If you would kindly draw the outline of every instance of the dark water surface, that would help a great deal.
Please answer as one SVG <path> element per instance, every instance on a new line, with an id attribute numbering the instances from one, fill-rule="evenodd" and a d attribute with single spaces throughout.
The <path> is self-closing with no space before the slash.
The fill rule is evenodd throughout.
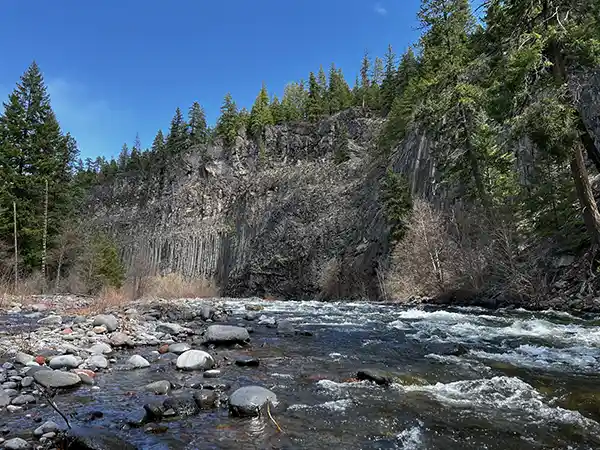
<path id="1" fill-rule="evenodd" d="M 169 379 L 182 382 L 192 374 L 176 372 L 167 362 L 153 362 L 152 368 L 128 372 L 115 370 L 97 376 L 98 392 L 86 387 L 56 397 L 60 408 L 75 415 L 73 423 L 80 423 L 94 411 L 102 411 L 104 416 L 85 426 L 103 427 L 144 449 L 522 449 L 600 449 L 600 329 L 597 318 L 580 319 L 563 313 L 512 311 L 492 313 L 476 309 L 428 310 L 358 303 L 264 302 L 262 314 L 292 321 L 299 329 L 314 331 L 314 336 L 279 337 L 275 330 L 251 323 L 255 329 L 250 350 L 232 350 L 224 355 L 250 354 L 261 359 L 259 368 L 224 367 L 222 378 L 234 387 L 258 383 L 276 392 L 280 403 L 272 413 L 284 432 L 279 434 L 270 419 L 232 419 L 224 409 L 202 413 L 193 417 L 161 422 L 169 428 L 159 435 L 140 429 L 122 430 L 126 422 L 142 416 L 144 404 L 157 398 L 136 389 L 154 380 Z M 364 367 L 387 369 L 399 373 L 399 382 L 387 387 L 349 380 Z M 0 417 L 9 427 L 32 430 L 32 421 L 21 412 Z M 225 305 L 234 312 L 230 323 L 242 322 L 246 303 L 230 301 Z M 57 416 L 48 408 L 29 410 L 47 419 Z M 136 351 L 146 356 L 154 347 Z M 130 354 L 120 353 L 117 359 L 125 361 Z"/>

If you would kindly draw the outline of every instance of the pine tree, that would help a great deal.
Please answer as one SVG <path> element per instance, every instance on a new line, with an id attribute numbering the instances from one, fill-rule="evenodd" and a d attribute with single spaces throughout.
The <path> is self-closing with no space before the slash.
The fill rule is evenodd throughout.
<path id="1" fill-rule="evenodd" d="M 169 133 L 166 140 L 166 151 L 170 156 L 184 152 L 187 148 L 188 141 L 187 130 L 187 125 L 185 121 L 181 110 L 178 106 L 170 125 Z"/>
<path id="2" fill-rule="evenodd" d="M 271 102 L 270 106 L 271 114 L 272 115 L 274 124 L 282 124 L 285 120 L 284 109 L 277 96 L 278 95 L 274 95 Z"/>
<path id="3" fill-rule="evenodd" d="M 381 86 L 381 106 L 383 115 L 387 115 L 391 108 L 397 93 L 397 79 L 396 75 L 397 71 L 396 62 L 396 56 L 391 45 L 389 45 L 388 50 L 386 54 L 385 73 Z"/>
<path id="4" fill-rule="evenodd" d="M 316 122 L 321 119 L 324 115 L 323 99 L 321 92 L 321 87 L 318 82 L 313 72 L 311 72 L 309 76 L 309 87 L 307 103 L 307 116 L 308 120 L 312 122 Z"/>
<path id="5" fill-rule="evenodd" d="M 351 106 L 352 102 L 352 96 L 349 87 L 344 78 L 341 69 L 336 69 L 335 64 L 332 63 L 329 74 L 329 83 L 327 95 L 328 100 L 327 103 L 329 107 L 329 115 L 343 110 Z"/>
<path id="6" fill-rule="evenodd" d="M 189 140 L 189 145 L 192 146 L 203 144 L 207 141 L 208 134 L 207 133 L 207 125 L 205 112 L 201 105 L 198 102 L 194 102 L 190 108 L 188 114 Z"/>
<path id="7" fill-rule="evenodd" d="M 217 135 L 221 137 L 227 146 L 232 146 L 235 142 L 240 125 L 240 119 L 236 103 L 234 102 L 230 93 L 227 93 L 221 107 L 221 114 L 217 122 L 216 130 Z"/>
<path id="8" fill-rule="evenodd" d="M 285 86 L 282 102 L 282 108 L 284 121 L 289 122 L 297 122 L 305 119 L 306 115 L 308 93 L 305 91 L 303 83 L 291 83 Z"/>
<path id="9" fill-rule="evenodd" d="M 269 95 L 265 84 L 263 84 L 261 88 L 250 113 L 250 132 L 253 136 L 257 137 L 261 136 L 264 131 L 265 127 L 274 123 L 272 112 L 270 106 Z"/>
<path id="10" fill-rule="evenodd" d="M 153 141 L 151 148 L 152 153 L 157 156 L 165 152 L 165 139 L 162 130 L 158 130 L 158 131 Z"/>
<path id="11" fill-rule="evenodd" d="M 124 143 L 119 154 L 117 163 L 120 171 L 125 171 L 128 165 L 129 165 L 130 155 L 129 149 L 127 144 L 125 143 Z"/>

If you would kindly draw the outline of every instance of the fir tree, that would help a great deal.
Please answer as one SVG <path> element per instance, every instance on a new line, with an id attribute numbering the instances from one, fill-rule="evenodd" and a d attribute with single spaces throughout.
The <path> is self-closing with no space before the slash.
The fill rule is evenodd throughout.
<path id="1" fill-rule="evenodd" d="M 270 106 L 271 114 L 272 115 L 274 124 L 282 124 L 285 120 L 285 116 L 283 107 L 278 98 L 277 95 L 274 95 L 271 102 Z"/>
<path id="2" fill-rule="evenodd" d="M 206 118 L 205 112 L 201 105 L 197 102 L 194 102 L 190 108 L 188 115 L 189 135 L 189 144 L 192 146 L 203 144 L 207 141 L 208 134 Z"/>
<path id="3" fill-rule="evenodd" d="M 309 76 L 309 88 L 307 102 L 307 116 L 308 120 L 312 122 L 316 122 L 322 118 L 324 114 L 323 101 L 321 91 L 321 87 L 318 82 L 313 72 L 311 72 Z"/>
<path id="4" fill-rule="evenodd" d="M 240 125 L 240 119 L 236 103 L 234 102 L 230 93 L 227 93 L 221 107 L 221 114 L 217 122 L 216 130 L 217 135 L 221 137 L 227 146 L 232 146 L 235 142 Z"/>
<path id="5" fill-rule="evenodd" d="M 389 45 L 386 55 L 385 70 L 385 74 L 381 86 L 381 108 L 384 115 L 388 114 L 391 108 L 397 93 L 397 77 L 396 56 L 391 45 Z"/>
<path id="6" fill-rule="evenodd" d="M 250 131 L 253 136 L 257 137 L 261 136 L 264 131 L 265 127 L 274 123 L 273 115 L 270 106 L 269 96 L 264 82 L 261 88 L 250 113 Z"/>
<path id="7" fill-rule="evenodd" d="M 284 121 L 289 122 L 296 122 L 305 119 L 306 115 L 308 93 L 305 91 L 303 83 L 290 83 L 285 87 L 282 102 L 282 109 Z"/>
<path id="8" fill-rule="evenodd" d="M 178 107 L 172 120 L 170 126 L 169 133 L 166 140 L 166 152 L 170 155 L 178 154 L 186 150 L 188 141 L 187 130 L 187 125 L 185 122 L 181 109 Z"/>

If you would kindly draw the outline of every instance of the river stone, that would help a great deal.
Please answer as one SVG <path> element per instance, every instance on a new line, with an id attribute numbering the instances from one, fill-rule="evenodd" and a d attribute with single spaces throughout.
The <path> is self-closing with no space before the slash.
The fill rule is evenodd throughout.
<path id="1" fill-rule="evenodd" d="M 128 359 L 127 363 L 130 365 L 135 368 L 146 368 L 150 366 L 150 364 L 146 359 L 139 355 L 133 355 Z"/>
<path id="2" fill-rule="evenodd" d="M 30 387 L 33 383 L 34 379 L 30 376 L 25 376 L 21 381 L 21 386 L 24 388 Z"/>
<path id="3" fill-rule="evenodd" d="M 152 402 L 144 405 L 143 407 L 146 413 L 147 418 L 151 420 L 159 419 L 163 417 L 165 410 L 162 402 Z"/>
<path id="4" fill-rule="evenodd" d="M 189 350 L 178 356 L 176 364 L 177 368 L 183 370 L 196 370 L 209 369 L 214 366 L 214 360 L 210 354 L 206 352 L 199 350 Z"/>
<path id="5" fill-rule="evenodd" d="M 35 312 L 44 312 L 48 310 L 49 308 L 49 306 L 45 304 L 41 303 L 43 304 L 34 304 L 30 306 L 30 309 Z"/>
<path id="6" fill-rule="evenodd" d="M 198 407 L 193 394 L 189 392 L 178 392 L 163 401 L 163 406 L 166 412 L 170 409 L 174 410 L 177 415 L 182 416 L 190 416 L 195 414 L 199 412 L 199 407 Z"/>
<path id="7" fill-rule="evenodd" d="M 113 315 L 107 315 L 103 314 L 95 317 L 92 326 L 102 326 L 106 327 L 107 331 L 112 332 L 116 330 L 118 326 L 118 319 Z"/>
<path id="8" fill-rule="evenodd" d="M 161 380 L 146 385 L 141 389 L 148 391 L 155 393 L 153 394 L 162 395 L 166 394 L 171 390 L 171 385 L 170 381 L 166 380 Z"/>
<path id="9" fill-rule="evenodd" d="M 168 323 L 162 322 L 164 323 L 160 323 L 156 328 L 156 331 L 165 333 L 175 335 L 186 333 L 190 331 L 189 329 L 175 323 Z"/>
<path id="10" fill-rule="evenodd" d="M 201 390 L 194 392 L 193 397 L 198 408 L 203 409 L 211 409 L 216 407 L 218 399 L 218 394 L 214 391 Z"/>
<path id="11" fill-rule="evenodd" d="M 112 346 L 119 347 L 124 347 L 122 346 L 132 347 L 134 346 L 134 342 L 130 336 L 126 334 L 121 332 L 118 332 L 113 334 L 110 338 L 110 342 Z"/>
<path id="12" fill-rule="evenodd" d="M 183 353 L 191 349 L 190 345 L 186 343 L 173 343 L 168 346 L 168 351 L 170 352 L 178 355 Z"/>
<path id="13" fill-rule="evenodd" d="M 248 331 L 242 327 L 227 325 L 210 325 L 205 334 L 205 343 L 226 344 L 249 341 L 250 337 Z"/>
<path id="14" fill-rule="evenodd" d="M 89 358 L 86 361 L 87 366 L 98 369 L 107 369 L 109 364 L 107 359 L 102 355 L 98 354 L 94 354 Z"/>
<path id="15" fill-rule="evenodd" d="M 238 389 L 229 397 L 229 409 L 232 415 L 239 416 L 258 416 L 260 410 L 266 406 L 269 403 L 273 404 L 277 402 L 277 397 L 273 392 L 263 387 L 257 386 L 247 386 Z"/>
<path id="16" fill-rule="evenodd" d="M 11 401 L 10 397 L 4 390 L 0 390 L 0 407 L 5 407 L 9 405 Z"/>
<path id="17" fill-rule="evenodd" d="M 202 306 L 200 315 L 203 320 L 210 320 L 213 315 L 213 311 L 212 307 L 208 305 L 203 305 L 205 306 Z"/>
<path id="18" fill-rule="evenodd" d="M 79 359 L 72 355 L 63 355 L 59 356 L 55 356 L 50 360 L 49 365 L 53 369 L 59 369 L 64 368 L 73 369 L 78 367 L 80 363 Z"/>
<path id="19" fill-rule="evenodd" d="M 64 388 L 77 385 L 81 382 L 80 378 L 77 374 L 55 370 L 39 370 L 34 373 L 33 376 L 36 382 L 47 388 Z"/>
<path id="20" fill-rule="evenodd" d="M 22 365 L 26 365 L 30 362 L 34 360 L 34 356 L 28 354 L 20 351 L 17 353 L 15 358 L 16 362 Z"/>
<path id="21" fill-rule="evenodd" d="M 92 428 L 74 427 L 67 433 L 64 443 L 58 448 L 65 448 L 81 450 L 137 450 L 136 446 L 124 441 L 113 432 L 107 431 L 97 428 Z"/>
<path id="22" fill-rule="evenodd" d="M 21 438 L 16 437 L 6 441 L 4 444 L 4 449 L 11 450 L 23 450 L 32 448 L 30 444 L 28 442 Z"/>
<path id="23" fill-rule="evenodd" d="M 295 334 L 296 332 L 295 328 L 292 323 L 292 322 L 286 320 L 282 320 L 277 322 L 277 334 L 280 335 L 287 336 L 291 336 Z"/>
<path id="24" fill-rule="evenodd" d="M 4 389 L 16 389 L 18 386 L 17 382 L 9 381 L 4 383 L 2 385 L 3 390 Z"/>
<path id="25" fill-rule="evenodd" d="M 35 437 L 40 437 L 47 433 L 53 432 L 57 432 L 59 429 L 58 425 L 55 422 L 51 421 L 47 421 L 39 427 L 35 429 L 33 433 Z"/>
<path id="26" fill-rule="evenodd" d="M 103 342 L 99 342 L 91 346 L 87 351 L 91 354 L 108 354 L 112 352 L 112 347 L 109 345 Z"/>
<path id="27" fill-rule="evenodd" d="M 203 374 L 204 378 L 216 378 L 220 377 L 221 373 L 222 372 L 218 369 L 212 369 L 210 370 L 206 370 Z"/>
<path id="28" fill-rule="evenodd" d="M 58 325 L 62 324 L 62 317 L 59 315 L 50 315 L 48 316 L 43 318 L 37 321 L 38 324 L 43 325 Z"/>
<path id="29" fill-rule="evenodd" d="M 259 366 L 259 359 L 251 356 L 240 356 L 235 358 L 235 364 L 239 366 L 255 367 Z"/>
<path id="30" fill-rule="evenodd" d="M 27 395 L 20 395 L 11 400 L 11 404 L 19 406 L 36 402 L 36 398 L 29 394 L 25 394 Z"/>
<path id="31" fill-rule="evenodd" d="M 387 385 L 392 383 L 394 378 L 392 374 L 383 370 L 375 369 L 367 369 L 369 368 L 358 371 L 357 376 L 357 380 L 366 380 L 374 382 L 380 385 Z"/>

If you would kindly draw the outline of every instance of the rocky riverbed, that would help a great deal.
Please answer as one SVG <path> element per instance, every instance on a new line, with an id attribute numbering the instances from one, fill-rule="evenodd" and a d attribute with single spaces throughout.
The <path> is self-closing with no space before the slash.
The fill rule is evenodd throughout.
<path id="1" fill-rule="evenodd" d="M 157 449 L 260 448 L 413 449 L 598 448 L 600 444 L 600 375 L 600 318 L 594 316 L 576 317 L 563 313 L 515 310 L 492 313 L 475 308 L 440 309 L 358 303 L 285 302 L 252 299 L 215 299 L 139 302 L 101 314 L 90 314 L 87 299 L 51 297 L 26 304 L 10 304 L 1 316 L 0 359 L 0 443 L 7 449 L 109 449 L 124 448 Z"/>

